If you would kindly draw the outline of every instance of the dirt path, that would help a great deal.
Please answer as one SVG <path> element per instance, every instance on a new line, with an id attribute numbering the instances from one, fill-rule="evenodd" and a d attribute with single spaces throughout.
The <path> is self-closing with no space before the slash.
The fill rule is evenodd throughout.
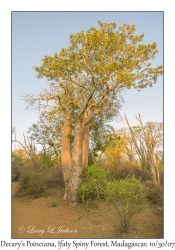
<path id="1" fill-rule="evenodd" d="M 80 204 L 74 207 L 70 207 L 67 201 L 63 200 L 63 190 L 50 190 L 50 195 L 47 197 L 43 197 L 36 199 L 29 199 L 17 197 L 15 195 L 18 189 L 18 183 L 12 183 L 12 238 L 28 238 L 26 239 L 35 238 L 70 238 L 74 239 L 83 238 L 81 239 L 90 238 L 162 238 L 162 215 L 154 215 L 150 210 L 133 217 L 132 221 L 134 226 L 132 230 L 127 234 L 118 234 L 116 229 L 119 224 L 119 219 L 115 210 L 113 207 L 102 202 L 98 205 L 94 203 L 87 209 Z"/>

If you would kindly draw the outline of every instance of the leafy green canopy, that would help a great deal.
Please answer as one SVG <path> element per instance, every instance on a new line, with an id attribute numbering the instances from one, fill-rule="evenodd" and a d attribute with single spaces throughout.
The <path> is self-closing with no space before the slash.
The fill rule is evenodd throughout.
<path id="1" fill-rule="evenodd" d="M 142 42 L 144 34 L 138 35 L 134 35 L 135 29 L 135 25 L 124 24 L 118 27 L 115 23 L 103 23 L 99 21 L 99 29 L 92 27 L 85 32 L 83 30 L 74 35 L 70 34 L 70 47 L 61 49 L 60 54 L 56 53 L 52 56 L 44 56 L 41 67 L 34 67 L 38 78 L 46 77 L 49 83 L 49 90 L 45 90 L 37 95 L 28 95 L 24 96 L 24 100 L 28 105 L 28 107 L 38 103 L 37 108 L 44 107 L 49 107 L 48 102 L 51 100 L 57 107 L 57 111 L 63 111 L 63 113 L 69 115 L 78 121 L 83 119 L 85 112 L 89 117 L 84 121 L 84 125 L 89 124 L 95 116 L 103 110 L 114 110 L 114 113 L 120 109 L 122 101 L 121 94 L 122 90 L 133 87 L 139 90 L 146 87 L 155 84 L 158 76 L 162 74 L 162 66 L 151 68 L 151 62 L 158 52 L 156 43 L 144 45 Z"/>
<path id="2" fill-rule="evenodd" d="M 61 139 L 63 124 L 64 124 L 64 120 L 54 114 L 49 114 L 51 113 L 44 111 L 46 112 L 42 112 L 37 123 L 36 124 L 32 124 L 29 128 L 27 132 L 30 137 L 36 144 L 41 146 L 41 156 L 43 157 L 43 161 L 44 165 L 50 166 L 59 164 L 60 159 L 61 155 L 61 143 L 62 137 Z"/>
<path id="3" fill-rule="evenodd" d="M 63 91 L 70 95 L 70 97 L 87 96 L 92 93 L 92 89 L 95 89 L 95 98 L 100 99 L 102 95 L 108 94 L 118 88 L 128 87 L 143 88 L 148 85 L 151 86 L 156 82 L 157 76 L 162 74 L 162 65 L 155 68 L 151 68 L 151 61 L 158 52 L 156 43 L 145 45 L 141 43 L 145 34 L 138 35 L 134 35 L 135 29 L 135 25 L 124 24 L 116 29 L 117 25 L 114 23 L 103 23 L 99 21 L 100 30 L 93 27 L 85 32 L 83 30 L 74 35 L 70 34 L 70 46 L 61 50 L 59 54 L 55 53 L 54 56 L 44 56 L 41 67 L 35 67 L 35 70 L 38 74 L 38 78 L 45 76 L 49 81 L 51 80 L 55 83 L 59 83 Z M 75 100 L 71 102 L 78 106 L 79 100 Z"/>

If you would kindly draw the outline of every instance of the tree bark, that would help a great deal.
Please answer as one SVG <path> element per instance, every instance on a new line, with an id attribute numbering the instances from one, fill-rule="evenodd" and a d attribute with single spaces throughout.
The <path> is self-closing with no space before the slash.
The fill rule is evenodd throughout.
<path id="1" fill-rule="evenodd" d="M 62 165 L 63 175 L 65 186 L 65 188 L 64 199 L 69 198 L 69 183 L 72 160 L 71 151 L 71 146 L 70 139 L 71 131 L 70 116 L 67 115 L 66 118 L 65 124 L 63 129 L 62 140 L 62 146 L 61 155 Z"/>
<path id="2" fill-rule="evenodd" d="M 82 153 L 82 171 L 83 173 L 84 169 L 88 164 L 89 147 L 89 143 L 90 131 L 89 124 L 85 126 L 84 129 L 83 138 Z M 85 114 L 85 119 L 86 119 L 88 115 L 86 111 Z"/>
<path id="3" fill-rule="evenodd" d="M 156 159 L 154 152 L 153 152 L 150 157 L 150 172 L 151 172 L 153 177 L 153 181 L 158 185 L 160 185 L 160 175 L 158 165 L 158 161 Z"/>
<path id="4" fill-rule="evenodd" d="M 72 164 L 70 178 L 70 188 L 69 193 L 70 191 L 69 203 L 70 205 L 74 205 L 77 204 L 78 200 L 78 189 L 80 185 L 81 181 L 82 167 L 82 155 L 83 135 L 84 129 L 81 121 L 79 121 L 76 126 L 74 142 L 73 153 L 72 160 Z"/>

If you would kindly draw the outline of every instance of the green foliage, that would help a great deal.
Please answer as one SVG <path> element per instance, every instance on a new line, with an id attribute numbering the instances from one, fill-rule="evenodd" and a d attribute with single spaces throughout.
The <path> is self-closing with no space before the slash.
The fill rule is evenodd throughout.
<path id="1" fill-rule="evenodd" d="M 69 47 L 61 49 L 60 53 L 56 53 L 52 56 L 44 56 L 41 66 L 33 68 L 37 74 L 37 78 L 41 78 L 46 77 L 49 83 L 49 90 L 43 90 L 43 92 L 36 96 L 30 95 L 24 96 L 26 103 L 28 103 L 28 107 L 36 104 L 38 108 L 42 107 L 44 101 L 49 109 L 48 101 L 53 103 L 50 107 L 50 111 L 58 115 L 58 122 L 59 116 L 63 118 L 65 114 L 70 116 L 72 120 L 82 124 L 81 127 L 89 125 L 96 116 L 103 111 L 114 111 L 110 114 L 114 117 L 118 108 L 123 101 L 121 97 L 122 90 L 133 88 L 140 90 L 156 83 L 157 77 L 163 74 L 162 65 L 152 68 L 151 63 L 158 52 L 156 43 L 148 44 L 143 44 L 143 40 L 144 34 L 135 35 L 135 25 L 124 24 L 118 27 L 115 23 L 105 23 L 98 21 L 99 29 L 92 27 L 86 32 L 82 30 L 75 34 L 70 34 Z M 108 177 L 94 166 L 90 172 L 86 172 L 79 191 L 80 196 L 83 202 L 95 197 L 96 198 L 102 197 L 106 194 L 105 190 Z M 107 145 L 111 139 L 109 136 L 109 141 L 101 141 L 96 139 L 95 152 L 98 156 L 98 150 L 105 151 L 103 145 Z M 47 145 L 55 153 L 61 149 L 55 149 L 53 139 L 48 136 Z M 126 147 L 121 147 L 123 153 L 118 154 L 118 161 L 123 162 Z M 118 148 L 114 152 L 110 150 L 110 155 L 115 156 Z M 122 139 L 117 139 L 118 145 L 121 145 Z M 76 167 L 81 169 L 81 163 Z M 46 125 L 46 133 L 48 128 Z"/>
<path id="2" fill-rule="evenodd" d="M 41 159 L 40 157 L 41 162 L 44 167 L 50 168 L 54 166 L 55 162 L 54 159 L 53 161 L 50 154 L 43 153 L 45 154 L 41 154 Z"/>
<path id="3" fill-rule="evenodd" d="M 155 56 L 158 52 L 156 43 L 148 44 L 144 45 L 142 42 L 145 34 L 135 35 L 135 25 L 124 24 L 118 27 L 115 23 L 104 23 L 99 21 L 99 29 L 92 27 L 88 30 L 86 32 L 82 30 L 75 34 L 70 34 L 70 46 L 67 48 L 63 48 L 59 54 L 55 53 L 54 56 L 44 56 L 41 67 L 34 67 L 38 78 L 42 78 L 44 76 L 51 81 L 61 81 L 62 79 L 66 81 L 71 81 L 70 76 L 76 78 L 84 72 L 83 76 L 87 76 L 89 81 L 93 71 L 93 77 L 92 84 L 103 84 L 105 89 L 105 84 L 111 80 L 120 87 L 132 87 L 141 89 L 147 86 L 152 86 L 156 81 L 158 76 L 162 74 L 162 66 L 158 66 L 157 68 L 152 68 L 150 60 L 155 58 Z M 87 82 L 82 77 L 82 83 L 87 85 Z M 84 90 L 80 89 L 80 93 Z M 99 91 L 100 96 L 102 92 Z"/>
<path id="4" fill-rule="evenodd" d="M 58 118 L 56 114 L 51 114 L 51 112 L 45 112 L 47 111 L 43 112 L 42 112 L 37 123 L 31 125 L 33 126 L 29 127 L 28 132 L 27 132 L 34 142 L 42 147 L 42 152 L 41 157 L 42 163 L 44 166 L 51 167 L 54 165 L 59 165 L 59 161 L 61 149 L 61 139 L 62 128 L 64 123 L 64 119 L 58 119 Z"/>
<path id="5" fill-rule="evenodd" d="M 12 181 L 17 181 L 19 179 L 21 172 L 21 168 L 24 164 L 23 159 L 22 161 L 22 157 L 17 155 L 12 152 Z"/>
<path id="6" fill-rule="evenodd" d="M 129 228 L 131 217 L 144 209 L 146 205 L 145 190 L 143 184 L 138 180 L 133 177 L 128 179 L 123 180 L 119 180 L 112 182 L 108 182 L 108 187 L 106 191 L 108 195 L 108 199 L 109 201 L 114 207 L 118 214 L 120 218 L 120 224 L 119 228 L 120 232 L 127 232 Z"/>
<path id="7" fill-rule="evenodd" d="M 36 198 L 42 195 L 46 192 L 47 188 L 47 178 L 46 173 L 42 172 L 44 171 L 39 171 L 35 169 L 33 169 L 25 168 L 21 174 L 20 181 L 20 193 L 25 196 L 30 196 Z"/>
<path id="8" fill-rule="evenodd" d="M 82 178 L 80 187 L 78 191 L 80 198 L 83 203 L 83 204 L 88 205 L 89 201 L 93 199 L 96 199 L 105 198 L 105 195 L 107 183 L 107 176 L 108 178 L 107 172 L 103 169 L 93 165 L 87 167 Z"/>
<path id="9" fill-rule="evenodd" d="M 82 30 L 75 34 L 70 34 L 69 45 L 67 48 L 63 48 L 59 53 L 56 53 L 52 56 L 45 56 L 43 57 L 41 66 L 33 67 L 37 74 L 37 78 L 41 78 L 46 77 L 49 83 L 49 90 L 44 91 L 34 98 L 31 95 L 23 96 L 28 106 L 36 104 L 38 108 L 42 107 L 39 101 L 45 101 L 47 107 L 49 101 L 53 101 L 57 107 L 55 111 L 51 108 L 51 112 L 56 112 L 60 114 L 63 111 L 68 113 L 75 119 L 83 118 L 85 111 L 88 111 L 89 118 L 95 116 L 103 110 L 113 110 L 113 117 L 115 116 L 119 106 L 123 101 L 121 97 L 121 92 L 127 88 L 134 88 L 140 90 L 156 83 L 157 77 L 163 74 L 162 65 L 152 68 L 151 63 L 158 52 L 156 43 L 148 44 L 143 44 L 142 40 L 145 34 L 135 35 L 135 25 L 124 24 L 118 27 L 116 23 L 104 23 L 100 21 L 98 29 L 94 27 L 89 28 L 86 32 Z M 93 119 L 86 119 L 88 125 Z"/>
<path id="10" fill-rule="evenodd" d="M 15 168 L 23 166 L 23 162 L 22 157 L 17 155 L 12 152 L 12 167 Z"/>
<path id="11" fill-rule="evenodd" d="M 114 206 L 120 218 L 120 229 L 119 227 L 120 232 L 124 232 L 128 230 L 130 224 L 130 220 L 132 216 L 143 210 L 148 203 L 146 199 L 146 191 L 143 184 L 140 181 L 133 177 L 122 180 L 116 180 L 110 181 L 108 177 L 108 173 L 103 169 L 96 166 L 88 166 L 82 178 L 81 185 L 79 189 L 79 195 L 82 201 L 85 205 L 89 204 L 90 200 L 97 199 L 104 199 Z"/>
<path id="12" fill-rule="evenodd" d="M 90 133 L 91 141 L 90 139 L 89 158 L 89 165 L 91 165 L 95 162 L 98 162 L 97 165 L 100 165 L 100 162 L 99 151 L 101 154 L 105 152 L 106 148 L 113 143 L 116 138 L 116 136 L 114 128 L 110 125 L 107 123 L 111 121 L 111 117 L 113 117 L 109 112 L 105 114 L 104 112 L 101 112 L 98 116 L 93 119 L 93 121 L 90 126 Z M 119 106 L 118 109 L 120 109 Z"/>

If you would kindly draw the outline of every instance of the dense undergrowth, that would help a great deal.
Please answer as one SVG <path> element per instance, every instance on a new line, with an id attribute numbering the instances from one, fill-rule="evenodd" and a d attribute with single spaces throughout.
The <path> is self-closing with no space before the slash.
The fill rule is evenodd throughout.
<path id="1" fill-rule="evenodd" d="M 163 187 L 155 185 L 154 183 L 147 174 L 137 167 L 126 167 L 109 170 L 106 170 L 93 164 L 92 166 L 87 166 L 83 174 L 80 187 L 78 191 L 80 204 L 81 203 L 87 208 L 94 200 L 100 204 L 100 201 L 104 201 L 114 207 L 120 219 L 120 224 L 118 230 L 121 232 L 126 232 L 129 230 L 131 219 L 134 215 L 147 208 L 153 205 L 158 206 L 163 206 Z M 53 188 L 64 187 L 63 175 L 61 169 L 48 169 L 40 167 L 36 169 L 29 167 L 22 167 L 20 173 L 19 181 L 20 187 L 18 195 L 33 198 L 37 198 L 41 196 L 46 196 L 49 188 Z"/>
<path id="2" fill-rule="evenodd" d="M 121 173 L 121 169 L 115 170 L 117 171 L 108 172 L 105 170 L 96 166 L 90 166 L 86 168 L 86 169 L 82 179 L 81 185 L 79 189 L 79 194 L 80 198 L 84 205 L 88 206 L 92 200 L 98 200 L 102 199 L 111 204 L 115 209 L 120 219 L 119 232 L 126 232 L 129 230 L 131 219 L 135 214 L 137 214 L 152 204 L 161 205 L 163 204 L 163 199 L 162 188 L 154 184 L 144 172 L 140 171 L 135 171 L 136 175 L 135 176 L 133 171 L 128 172 L 128 168 L 122 169 L 122 176 Z"/>

